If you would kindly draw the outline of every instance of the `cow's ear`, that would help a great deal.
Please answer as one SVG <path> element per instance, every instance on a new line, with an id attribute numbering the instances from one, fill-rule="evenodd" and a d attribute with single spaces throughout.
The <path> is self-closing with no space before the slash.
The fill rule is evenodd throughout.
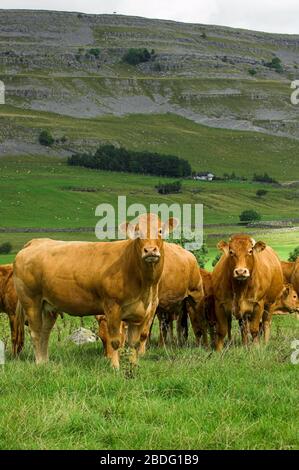
<path id="1" fill-rule="evenodd" d="M 225 241 L 222 240 L 218 242 L 217 247 L 218 249 L 226 254 L 228 254 L 229 248 L 229 244 Z"/>
<path id="2" fill-rule="evenodd" d="M 124 222 L 119 225 L 119 231 L 122 233 L 126 234 L 127 237 L 131 239 L 135 239 L 138 238 L 139 235 L 138 226 L 129 222 Z"/>
<path id="3" fill-rule="evenodd" d="M 162 234 L 163 236 L 167 236 L 168 234 L 173 232 L 179 225 L 179 220 L 176 218 L 172 217 L 171 216 L 167 222 L 163 224 L 162 229 Z"/>
<path id="4" fill-rule="evenodd" d="M 253 248 L 256 252 L 260 252 L 264 250 L 266 248 L 266 244 L 262 241 L 259 241 L 254 244 Z"/>
<path id="5" fill-rule="evenodd" d="M 290 291 L 292 287 L 292 285 L 291 284 L 287 284 L 285 285 L 284 285 L 283 289 L 282 294 L 284 298 L 287 298 L 290 293 Z"/>

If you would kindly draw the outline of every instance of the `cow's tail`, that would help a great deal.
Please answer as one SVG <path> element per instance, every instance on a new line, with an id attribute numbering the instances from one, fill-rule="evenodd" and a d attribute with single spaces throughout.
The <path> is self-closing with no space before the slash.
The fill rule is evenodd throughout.
<path id="1" fill-rule="evenodd" d="M 14 328 L 15 332 L 13 340 L 13 353 L 14 355 L 18 355 L 22 350 L 24 345 L 25 331 L 25 313 L 23 308 L 20 302 L 18 300 L 17 304 L 15 317 L 14 324 Z"/>

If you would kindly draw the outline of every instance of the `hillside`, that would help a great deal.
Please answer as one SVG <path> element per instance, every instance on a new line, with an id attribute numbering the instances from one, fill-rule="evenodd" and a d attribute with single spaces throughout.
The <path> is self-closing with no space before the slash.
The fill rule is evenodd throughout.
<path id="1" fill-rule="evenodd" d="M 52 154 L 65 155 L 74 150 L 96 147 L 99 141 L 111 141 L 132 147 L 136 145 L 144 148 L 155 147 L 161 151 L 169 151 L 169 130 L 175 121 L 176 143 L 179 152 L 189 158 L 195 169 L 219 171 L 231 169 L 247 175 L 248 169 L 242 170 L 242 156 L 248 162 L 248 157 L 241 154 L 245 147 L 241 145 L 237 156 L 232 141 L 257 141 L 253 147 L 246 145 L 252 165 L 261 167 L 261 157 L 272 166 L 275 174 L 280 174 L 285 180 L 298 178 L 296 146 L 299 135 L 298 119 L 299 108 L 290 103 L 290 81 L 298 77 L 299 58 L 298 53 L 299 35 L 277 35 L 223 27 L 191 24 L 116 15 L 88 15 L 77 13 L 0 10 L 0 78 L 6 85 L 6 106 L 0 106 L 0 154 L 41 153 L 46 151 L 37 144 L 39 131 L 47 126 L 57 138 L 65 136 L 66 140 L 55 145 Z M 148 62 L 134 66 L 122 63 L 123 54 L 131 47 L 144 47 L 155 52 Z M 276 55 L 281 59 L 283 70 L 280 74 L 267 66 Z M 200 143 L 204 133 L 211 142 L 219 139 L 218 153 L 225 149 L 219 158 L 213 145 L 206 145 L 207 138 L 203 137 L 203 150 Z M 134 137 L 136 123 L 144 128 L 140 139 Z M 122 132 L 128 124 L 127 114 L 132 114 L 132 126 L 128 133 Z M 162 118 L 163 124 L 157 135 L 147 129 L 160 126 Z M 197 155 L 194 146 L 194 135 L 198 134 Z M 189 150 L 188 131 L 191 138 L 191 150 Z M 253 68 L 255 75 L 248 73 Z M 220 139 L 226 135 L 225 143 Z M 213 131 L 204 130 L 209 126 Z"/>

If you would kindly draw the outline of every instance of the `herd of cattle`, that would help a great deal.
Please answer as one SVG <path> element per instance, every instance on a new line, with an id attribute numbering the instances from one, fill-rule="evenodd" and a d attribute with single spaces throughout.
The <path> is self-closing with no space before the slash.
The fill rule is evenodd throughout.
<path id="1" fill-rule="evenodd" d="M 269 341 L 272 315 L 299 312 L 299 257 L 295 263 L 281 261 L 273 250 L 260 241 L 256 242 L 248 234 L 235 235 L 227 242 L 222 241 L 217 243 L 222 255 L 212 273 L 200 268 L 194 255 L 177 244 L 169 243 L 164 240 L 165 236 L 175 228 L 177 221 L 171 217 L 164 225 L 154 214 L 143 214 L 135 224 L 123 224 L 122 229 L 127 233 L 127 239 L 114 242 L 67 242 L 48 239 L 36 239 L 29 241 L 17 255 L 14 264 L 0 266 L 0 311 L 7 313 L 10 323 L 13 354 L 18 355 L 24 344 L 24 328 L 28 324 L 37 363 L 48 361 L 48 342 L 51 331 L 59 314 L 65 312 L 73 316 L 95 315 L 99 324 L 99 335 L 103 341 L 105 353 L 114 368 L 119 368 L 119 350 L 127 341 L 130 351 L 130 363 L 135 365 L 139 355 L 145 352 L 155 314 L 160 322 L 160 345 L 173 340 L 173 322 L 177 322 L 178 341 L 181 346 L 187 339 L 189 317 L 198 345 L 201 341 L 206 348 L 209 344 L 218 351 L 222 350 L 226 336 L 231 340 L 231 326 L 233 316 L 238 320 L 243 345 L 248 344 L 250 332 L 253 343 L 258 343 L 263 335 L 265 343 Z"/>

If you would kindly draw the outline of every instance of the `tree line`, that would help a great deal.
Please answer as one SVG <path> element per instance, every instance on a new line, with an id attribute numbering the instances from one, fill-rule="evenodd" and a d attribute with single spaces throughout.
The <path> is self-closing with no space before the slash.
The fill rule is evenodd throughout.
<path id="1" fill-rule="evenodd" d="M 119 148 L 110 144 L 100 146 L 94 154 L 80 153 L 82 154 L 75 154 L 68 158 L 68 164 L 71 165 L 103 170 L 120 172 L 139 173 L 153 175 L 173 177 L 186 177 L 191 175 L 192 171 L 190 164 L 187 160 L 173 155 L 167 155 L 145 151 L 138 151 L 128 150 L 124 148 Z"/>

